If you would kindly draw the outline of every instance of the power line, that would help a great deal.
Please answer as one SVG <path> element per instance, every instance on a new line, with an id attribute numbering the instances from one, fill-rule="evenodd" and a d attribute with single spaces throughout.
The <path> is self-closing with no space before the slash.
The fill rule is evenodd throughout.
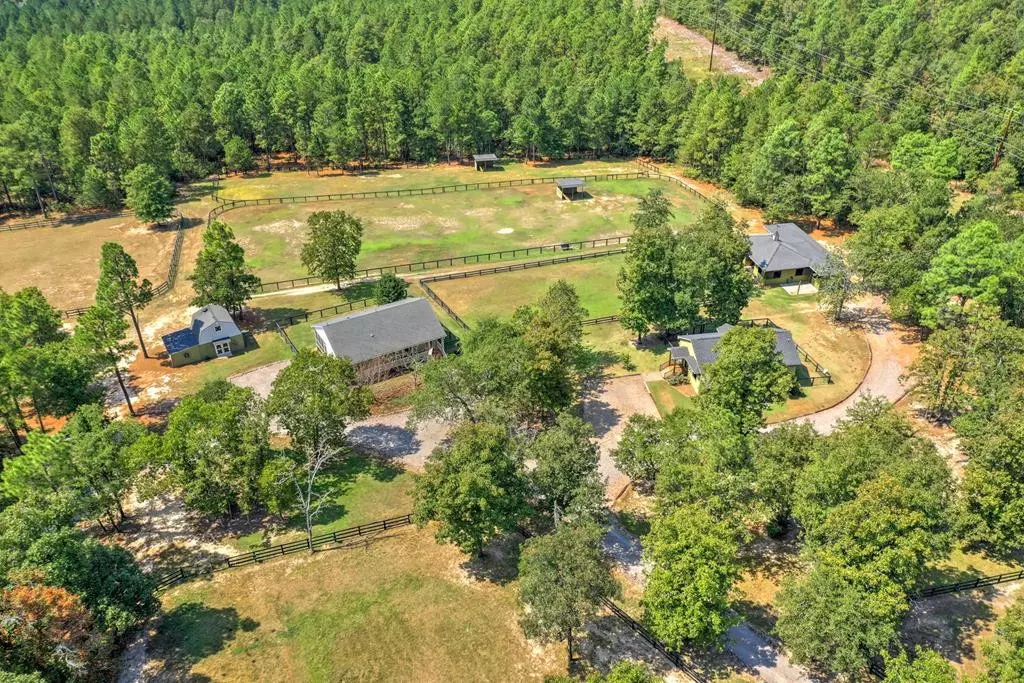
<path id="1" fill-rule="evenodd" d="M 819 80 L 823 80 L 850 90 L 860 90 L 859 95 L 862 100 L 872 100 L 889 111 L 895 111 L 898 106 L 898 100 L 890 99 L 878 94 L 868 91 L 866 85 L 840 81 L 835 77 L 812 69 L 779 51 L 774 54 L 770 54 L 771 60 L 784 63 L 793 69 L 809 77 Z M 1024 149 L 1006 143 L 1002 137 L 992 132 L 987 132 L 956 121 L 948 121 L 950 126 L 975 135 L 987 138 L 1004 146 L 1004 155 L 1012 157 L 1017 161 L 1024 162 Z M 772 53 L 773 51 L 754 44 L 752 40 L 734 28 L 724 24 L 719 26 L 719 30 L 723 30 L 731 34 L 749 49 Z"/>
<path id="2" fill-rule="evenodd" d="M 745 24 L 753 29 L 765 32 L 781 40 L 790 42 L 795 47 L 804 52 L 815 56 L 823 60 L 830 60 L 834 57 L 803 45 L 798 44 L 795 37 L 783 35 L 768 26 L 738 14 L 724 6 L 719 9 L 738 22 Z M 960 108 L 974 111 L 989 117 L 994 117 L 993 123 L 1002 123 L 1002 116 L 980 107 L 954 100 L 947 95 L 935 91 L 924 81 L 919 78 L 901 78 L 899 82 L 893 82 L 888 85 L 915 86 L 921 86 L 927 94 Z M 843 65 L 870 78 L 886 78 L 886 76 L 877 74 L 844 60 Z M 1004 105 L 995 105 L 1005 112 L 1012 113 L 1012 109 Z M 754 44 L 754 52 L 764 51 L 764 47 Z M 735 28 L 726 26 L 727 30 L 731 28 L 734 34 L 741 35 Z"/>

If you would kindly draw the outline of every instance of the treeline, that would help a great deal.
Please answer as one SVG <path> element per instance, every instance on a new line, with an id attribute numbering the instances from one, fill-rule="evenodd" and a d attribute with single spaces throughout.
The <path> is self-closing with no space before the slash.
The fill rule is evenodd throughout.
<path id="1" fill-rule="evenodd" d="M 665 12 L 690 26 L 712 31 L 717 26 L 716 39 L 749 60 L 770 65 L 777 75 L 746 98 L 745 134 L 733 140 L 741 145 L 733 157 L 751 153 L 756 145 L 781 136 L 802 140 L 811 164 L 814 147 L 843 147 L 821 141 L 829 128 L 843 131 L 846 143 L 858 159 L 889 158 L 906 134 L 918 133 L 949 141 L 940 172 L 973 182 L 991 170 L 1012 109 L 1020 106 L 1023 82 L 1019 65 L 1024 57 L 1024 46 L 1019 31 L 1024 5 L 1014 0 L 977 0 L 967 3 L 945 0 L 923 3 L 886 1 L 878 2 L 760 4 L 665 0 Z M 1024 131 L 1014 124 L 1001 155 L 1019 170 L 1024 159 Z M 715 96 L 718 107 L 727 106 L 727 92 Z M 750 125 L 752 113 L 760 130 Z"/>
<path id="2" fill-rule="evenodd" d="M 0 171 L 6 203 L 30 206 L 64 200 L 84 205 L 115 205 L 122 199 L 125 175 L 143 163 L 182 181 L 197 178 L 223 166 L 241 171 L 252 166 L 252 154 L 291 153 L 315 166 L 379 159 L 418 160 L 448 159 L 496 149 L 530 156 L 588 150 L 603 152 L 636 152 L 636 128 L 657 128 L 668 120 L 663 98 L 684 99 L 689 87 L 677 69 L 667 69 L 659 52 L 648 52 L 653 11 L 617 1 L 547 0 L 543 2 L 406 0 L 383 3 L 349 0 L 234 3 L 173 0 L 157 6 L 132 0 L 101 4 L 46 1 L 0 9 L 0 56 L 7 79 L 0 104 Z"/>

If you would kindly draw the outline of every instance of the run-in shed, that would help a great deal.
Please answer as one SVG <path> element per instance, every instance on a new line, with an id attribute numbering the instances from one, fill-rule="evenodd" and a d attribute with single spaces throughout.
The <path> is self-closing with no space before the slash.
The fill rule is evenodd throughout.
<path id="1" fill-rule="evenodd" d="M 474 166 L 475 170 L 480 171 L 491 169 L 500 159 L 494 153 L 486 153 L 484 154 L 474 154 L 473 156 Z"/>
<path id="2" fill-rule="evenodd" d="M 577 196 L 583 192 L 584 180 L 577 178 L 562 178 L 556 180 L 556 195 L 563 199 L 573 200 Z"/>

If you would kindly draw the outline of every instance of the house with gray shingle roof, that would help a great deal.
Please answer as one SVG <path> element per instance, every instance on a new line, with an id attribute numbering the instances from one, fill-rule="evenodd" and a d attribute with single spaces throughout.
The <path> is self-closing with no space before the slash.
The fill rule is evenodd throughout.
<path id="1" fill-rule="evenodd" d="M 690 335 L 683 335 L 678 337 L 677 345 L 669 348 L 671 366 L 679 370 L 685 370 L 690 383 L 699 393 L 701 380 L 708 366 L 718 358 L 717 346 L 726 333 L 735 326 L 724 323 L 714 332 Z M 781 328 L 775 327 L 775 348 L 785 366 L 796 372 L 802 365 L 799 352 L 790 332 Z"/>
<path id="2" fill-rule="evenodd" d="M 749 236 L 751 247 L 746 261 L 766 285 L 796 284 L 811 281 L 815 274 L 820 274 L 827 257 L 827 250 L 793 223 L 765 225 L 768 234 Z"/>
<path id="3" fill-rule="evenodd" d="M 312 326 L 316 346 L 322 352 L 333 356 L 348 358 L 355 368 L 360 382 L 369 383 L 380 381 L 396 372 L 407 370 L 414 364 L 445 355 L 444 344 L 446 333 L 428 301 L 417 296 L 388 304 L 376 306 L 337 317 Z"/>
<path id="4" fill-rule="evenodd" d="M 245 350 L 245 342 L 243 334 L 231 316 L 224 307 L 216 304 L 210 304 L 195 312 L 190 326 L 163 336 L 162 341 L 170 359 L 170 366 L 176 367 L 220 357 L 227 357 Z"/>

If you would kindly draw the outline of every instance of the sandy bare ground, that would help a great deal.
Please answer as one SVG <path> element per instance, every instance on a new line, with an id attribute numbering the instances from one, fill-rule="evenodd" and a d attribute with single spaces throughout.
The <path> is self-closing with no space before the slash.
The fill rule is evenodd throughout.
<path id="1" fill-rule="evenodd" d="M 697 68 L 706 69 L 711 53 L 711 40 L 703 35 L 668 17 L 658 15 L 653 37 L 657 40 L 665 40 L 667 44 L 666 58 L 670 60 L 681 60 L 698 62 Z M 737 76 L 752 86 L 760 85 L 771 76 L 771 68 L 766 66 L 762 67 L 745 61 L 734 52 L 727 50 L 717 42 L 714 48 L 714 58 L 712 64 L 712 72 Z"/>
<path id="2" fill-rule="evenodd" d="M 981 641 L 993 634 L 995 620 L 1020 597 L 1024 582 L 1014 582 L 972 591 L 968 591 L 913 601 L 903 626 L 904 638 L 911 644 L 928 647 L 937 650 L 965 676 L 974 676 L 981 673 L 980 652 Z"/>

